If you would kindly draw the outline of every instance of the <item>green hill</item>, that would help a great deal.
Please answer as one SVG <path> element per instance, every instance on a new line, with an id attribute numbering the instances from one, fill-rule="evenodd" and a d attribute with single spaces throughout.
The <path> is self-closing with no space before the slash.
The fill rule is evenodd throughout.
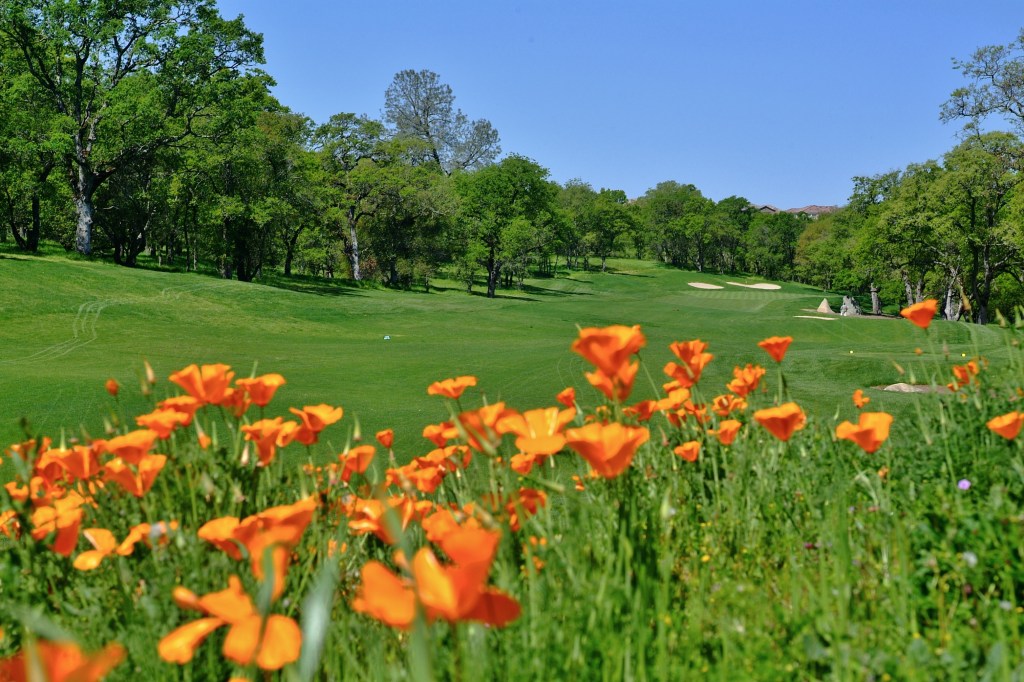
<path id="1" fill-rule="evenodd" d="M 424 392 L 431 381 L 462 374 L 475 374 L 488 401 L 508 400 L 523 409 L 552 403 L 554 394 L 569 384 L 590 392 L 582 374 L 585 363 L 568 350 L 579 325 L 640 324 L 648 338 L 645 367 L 653 376 L 638 378 L 636 398 L 649 397 L 665 378 L 656 369 L 671 358 L 666 346 L 676 340 L 704 338 L 716 356 L 701 384 L 712 396 L 730 377 L 734 363 L 772 363 L 755 342 L 770 335 L 791 335 L 795 338 L 785 362 L 791 393 L 813 411 L 852 413 L 849 396 L 854 389 L 910 380 L 900 366 L 924 382 L 938 368 L 935 358 L 947 349 L 955 360 L 981 352 L 997 361 L 1004 353 L 999 329 L 936 322 L 927 334 L 902 320 L 800 318 L 821 303 L 822 291 L 786 283 L 778 290 L 757 290 L 726 283 L 745 280 L 675 270 L 645 261 L 611 261 L 609 273 L 591 272 L 527 281 L 523 289 L 492 299 L 467 294 L 458 284 L 442 281 L 429 293 L 355 287 L 323 280 L 284 280 L 273 286 L 226 281 L 205 276 L 123 268 L 97 262 L 5 255 L 0 261 L 0 437 L 6 444 L 21 438 L 20 418 L 27 418 L 32 432 L 59 437 L 62 427 L 72 436 L 81 424 L 95 436 L 102 430 L 102 414 L 113 406 L 102 385 L 111 376 L 123 384 L 121 402 L 128 415 L 146 411 L 138 389 L 143 359 L 150 361 L 159 378 L 156 397 L 172 392 L 166 376 L 191 363 L 227 362 L 241 375 L 278 371 L 289 380 L 275 403 L 294 406 L 325 402 L 340 405 L 370 434 L 388 426 L 396 428 L 396 449 L 419 448 L 421 425 L 444 418 L 443 406 Z M 912 398 L 869 390 L 879 409 L 902 411 Z M 720 290 L 696 289 L 688 282 L 718 283 Z"/>

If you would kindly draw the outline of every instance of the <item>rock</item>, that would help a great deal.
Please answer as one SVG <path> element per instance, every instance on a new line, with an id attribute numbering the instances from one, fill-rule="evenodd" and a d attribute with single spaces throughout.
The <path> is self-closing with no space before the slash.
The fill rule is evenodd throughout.
<path id="1" fill-rule="evenodd" d="M 823 313 L 829 313 L 834 314 L 835 312 L 830 306 L 827 298 L 823 298 L 822 302 L 817 308 L 816 312 Z"/>
<path id="2" fill-rule="evenodd" d="M 944 386 L 939 386 L 901 383 L 903 382 L 882 387 L 882 390 L 894 392 L 909 393 L 932 393 L 947 394 L 951 393 L 950 389 Z"/>

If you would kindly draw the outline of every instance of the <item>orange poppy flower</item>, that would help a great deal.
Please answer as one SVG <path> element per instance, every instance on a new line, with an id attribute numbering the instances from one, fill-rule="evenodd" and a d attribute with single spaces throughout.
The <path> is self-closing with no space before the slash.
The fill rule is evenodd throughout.
<path id="1" fill-rule="evenodd" d="M 928 328 L 937 311 L 938 305 L 938 301 L 934 299 L 928 299 L 901 310 L 900 315 L 922 329 Z"/>
<path id="2" fill-rule="evenodd" d="M 239 561 L 242 557 L 238 543 L 235 540 L 234 532 L 240 523 L 240 519 L 236 517 L 220 517 L 209 521 L 201 526 L 197 531 L 197 537 L 213 544 L 234 559 Z"/>
<path id="3" fill-rule="evenodd" d="M 498 430 L 498 423 L 504 418 L 515 414 L 514 410 L 507 409 L 503 401 L 492 405 L 488 405 L 475 410 L 462 412 L 457 417 L 457 434 L 463 438 L 470 447 L 477 451 L 493 453 L 500 443 L 502 434 Z"/>
<path id="4" fill-rule="evenodd" d="M 111 531 L 103 528 L 88 528 L 83 530 L 82 534 L 94 549 L 80 553 L 74 560 L 73 565 L 77 570 L 86 571 L 94 569 L 99 566 L 103 558 L 114 552 L 119 544 Z"/>
<path id="5" fill-rule="evenodd" d="M 259 580 L 265 580 L 264 565 L 265 553 L 270 549 L 275 578 L 273 594 L 276 598 L 283 590 L 291 551 L 298 543 L 310 522 L 317 507 L 315 497 L 308 497 L 290 505 L 281 505 L 267 509 L 240 521 L 232 516 L 215 519 L 203 525 L 197 533 L 198 537 L 210 542 L 237 560 L 241 558 L 239 546 L 245 547 L 248 554 L 253 575 Z"/>
<path id="6" fill-rule="evenodd" d="M 375 448 L 371 445 L 361 445 L 350 449 L 345 453 L 338 456 L 343 468 L 341 476 L 343 481 L 347 483 L 350 479 L 353 473 L 364 474 L 375 455 Z"/>
<path id="7" fill-rule="evenodd" d="M 302 423 L 295 432 L 294 439 L 305 445 L 311 445 L 317 442 L 319 433 L 327 426 L 339 421 L 343 415 L 343 409 L 325 404 L 321 404 L 313 406 L 304 406 L 302 410 L 290 408 L 291 412 L 300 417 Z"/>
<path id="8" fill-rule="evenodd" d="M 191 419 L 188 414 L 169 408 L 159 408 L 149 413 L 136 417 L 136 423 L 146 429 L 154 431 L 159 439 L 167 439 L 174 430 L 180 426 L 187 426 Z"/>
<path id="9" fill-rule="evenodd" d="M 388 485 L 400 485 L 407 493 L 414 489 L 429 494 L 434 492 L 443 481 L 446 475 L 446 470 L 443 466 L 427 464 L 425 465 L 415 460 L 401 467 L 386 469 L 386 481 Z"/>
<path id="10" fill-rule="evenodd" d="M 81 533 L 94 548 L 78 554 L 73 564 L 76 569 L 84 571 L 92 570 L 99 566 L 103 559 L 111 554 L 116 554 L 120 556 L 127 556 L 133 554 L 135 545 L 142 541 L 151 546 L 156 538 L 162 538 L 165 542 L 170 530 L 177 528 L 177 522 L 166 523 L 162 522 L 152 525 L 144 523 L 133 526 L 124 540 L 119 543 L 109 530 L 101 528 L 86 528 Z"/>
<path id="11" fill-rule="evenodd" d="M 517 437 L 514 445 L 522 452 L 535 455 L 552 455 L 560 451 L 565 446 L 565 438 L 562 432 L 565 426 L 575 418 L 576 412 L 574 408 L 559 410 L 556 406 L 526 411 L 522 413 L 513 413 L 501 419 L 495 426 L 500 433 L 514 433 Z"/>
<path id="12" fill-rule="evenodd" d="M 262 419 L 250 425 L 243 425 L 241 429 L 245 435 L 245 439 L 256 444 L 260 463 L 265 466 L 271 462 L 275 456 L 277 447 L 285 447 L 295 438 L 300 426 L 294 422 L 285 422 L 280 416 L 273 419 Z"/>
<path id="13" fill-rule="evenodd" d="M 664 387 L 667 392 L 667 396 L 657 401 L 656 406 L 659 411 L 677 410 L 683 407 L 686 402 L 690 401 L 691 393 L 689 389 L 679 387 L 677 382 L 671 382 Z"/>
<path id="14" fill-rule="evenodd" d="M 631 406 L 624 408 L 624 413 L 628 415 L 635 415 L 638 421 L 645 422 L 649 421 L 658 411 L 658 401 L 652 400 L 644 400 Z"/>
<path id="15" fill-rule="evenodd" d="M 530 473 L 534 467 L 547 458 L 546 456 L 526 453 L 517 453 L 509 458 L 509 467 L 514 471 L 522 475 L 526 475 Z"/>
<path id="16" fill-rule="evenodd" d="M 377 432 L 375 435 L 376 440 L 380 443 L 382 447 L 390 449 L 392 448 L 394 437 L 394 433 L 392 429 L 388 428 Z"/>
<path id="17" fill-rule="evenodd" d="M 181 426 L 190 426 L 195 413 L 204 403 L 189 395 L 168 398 L 157 403 L 157 407 L 161 409 L 171 409 L 186 415 L 187 419 Z"/>
<path id="18" fill-rule="evenodd" d="M 870 402 L 870 398 L 865 396 L 862 389 L 856 389 L 853 394 L 852 399 L 855 406 L 859 409 L 863 408 L 865 406 Z"/>
<path id="19" fill-rule="evenodd" d="M 109 378 L 104 385 L 106 390 L 112 397 L 116 397 L 119 393 L 120 385 L 115 379 Z"/>
<path id="20" fill-rule="evenodd" d="M 277 670 L 298 659 L 302 637 L 300 628 L 291 618 L 275 614 L 262 618 L 237 576 L 230 576 L 228 589 L 198 597 L 186 590 L 176 590 L 175 601 L 181 606 L 199 611 L 206 616 L 179 627 L 161 639 L 158 645 L 158 654 L 164 661 L 181 664 L 191 661 L 197 648 L 214 631 L 225 624 L 230 626 L 222 651 L 225 658 L 244 666 L 254 663 L 263 670 Z"/>
<path id="21" fill-rule="evenodd" d="M 721 421 L 717 430 L 710 430 L 709 434 L 714 435 L 722 445 L 728 446 L 733 443 L 742 425 L 738 420 L 732 419 Z"/>
<path id="22" fill-rule="evenodd" d="M 623 325 L 612 325 L 604 328 L 592 327 L 581 329 L 578 337 L 571 346 L 571 350 L 581 355 L 607 377 L 615 377 L 628 362 L 631 355 L 636 353 L 645 346 L 646 340 L 638 324 L 631 327 Z"/>
<path id="23" fill-rule="evenodd" d="M 423 518 L 420 524 L 428 541 L 436 544 L 452 533 L 464 528 L 480 528 L 480 524 L 477 519 L 461 510 L 440 508 Z"/>
<path id="24" fill-rule="evenodd" d="M 727 384 L 727 389 L 735 393 L 738 397 L 743 398 L 755 391 L 766 372 L 764 368 L 757 365 L 748 364 L 744 368 L 734 367 L 733 371 L 734 379 Z"/>
<path id="25" fill-rule="evenodd" d="M 458 399 L 462 394 L 466 388 L 477 385 L 477 377 L 470 375 L 466 375 L 434 382 L 427 389 L 427 395 L 438 395 L 452 399 Z"/>
<path id="26" fill-rule="evenodd" d="M 144 456 L 135 466 L 134 471 L 122 458 L 115 458 L 105 464 L 103 470 L 107 479 L 116 483 L 127 492 L 136 497 L 141 498 L 150 490 L 156 478 L 165 465 L 167 460 L 165 455 L 154 454 Z"/>
<path id="27" fill-rule="evenodd" d="M 795 431 L 804 428 L 806 421 L 806 416 L 800 407 L 794 401 L 777 407 L 756 411 L 753 416 L 760 424 L 777 438 L 787 442 Z"/>
<path id="28" fill-rule="evenodd" d="M 875 452 L 888 438 L 893 416 L 884 412 L 862 412 L 859 416 L 859 423 L 855 425 L 848 421 L 841 422 L 836 428 L 836 437 L 853 441 L 869 454 Z"/>
<path id="29" fill-rule="evenodd" d="M 616 422 L 605 424 L 595 422 L 579 428 L 566 430 L 567 445 L 581 455 L 597 473 L 606 478 L 613 478 L 624 472 L 631 462 L 639 447 L 649 439 L 649 432 L 647 428 L 625 426 Z"/>
<path id="30" fill-rule="evenodd" d="M 49 682 L 94 682 L 102 679 L 125 659 L 126 651 L 120 644 L 114 643 L 108 645 L 98 652 L 87 654 L 82 651 L 78 645 L 71 642 L 63 642 L 38 640 L 29 643 L 14 656 L 0 660 L 0 680 L 22 681 L 27 680 L 45 680 Z"/>
<path id="31" fill-rule="evenodd" d="M 793 340 L 790 336 L 783 337 L 773 336 L 759 342 L 758 346 L 765 350 L 776 362 L 781 363 L 785 356 L 789 346 Z"/>
<path id="32" fill-rule="evenodd" d="M 252 378 L 245 378 L 236 380 L 235 384 L 247 394 L 252 402 L 258 406 L 263 407 L 269 404 L 277 390 L 279 388 L 287 382 L 282 375 L 275 373 L 271 373 Z"/>
<path id="33" fill-rule="evenodd" d="M 154 442 L 157 438 L 157 432 L 150 429 L 139 429 L 106 441 L 96 441 L 95 446 L 101 450 L 132 464 L 138 464 L 153 446 Z"/>
<path id="34" fill-rule="evenodd" d="M 408 629 L 414 620 L 417 602 L 421 604 L 428 622 L 440 618 L 452 622 L 474 620 L 499 628 L 518 618 L 521 610 L 517 601 L 502 592 L 485 585 L 500 537 L 497 533 L 477 528 L 461 528 L 442 537 L 441 547 L 454 563 L 443 566 L 430 548 L 421 548 L 413 558 L 410 568 L 414 581 L 403 580 L 377 561 L 368 562 L 362 569 L 362 582 L 352 606 L 354 610 L 364 613 L 394 627 Z"/>
<path id="35" fill-rule="evenodd" d="M 1014 411 L 991 419 L 985 424 L 990 430 L 1008 440 L 1016 438 L 1024 424 L 1024 413 Z"/>
<path id="36" fill-rule="evenodd" d="M 510 529 L 514 532 L 518 532 L 521 528 L 521 520 L 536 515 L 539 509 L 547 505 L 547 495 L 542 491 L 530 488 L 521 487 L 515 497 L 510 498 L 506 503 L 504 510 L 507 515 Z"/>
<path id="37" fill-rule="evenodd" d="M 52 483 L 57 480 L 58 472 L 68 484 L 75 481 L 92 479 L 100 470 L 98 455 L 99 448 L 76 445 L 69 449 L 49 449 L 41 454 L 34 465 L 34 470 Z M 50 467 L 56 467 L 57 471 Z"/>
<path id="38" fill-rule="evenodd" d="M 689 441 L 674 448 L 674 452 L 685 461 L 690 462 L 695 462 L 698 458 L 701 446 L 698 441 Z"/>
<path id="39" fill-rule="evenodd" d="M 186 391 L 189 395 L 203 404 L 219 404 L 224 398 L 234 374 L 228 365 L 222 364 L 203 365 L 202 367 L 193 364 L 170 375 L 169 379 Z"/>
<path id="40" fill-rule="evenodd" d="M 65 497 L 54 500 L 51 505 L 36 507 L 31 516 L 33 527 L 31 535 L 34 540 L 41 540 L 51 533 L 56 533 L 52 550 L 64 556 L 70 556 L 77 544 L 79 531 L 83 517 L 82 505 L 87 501 L 75 492 L 71 491 Z"/>
<path id="41" fill-rule="evenodd" d="M 576 400 L 575 390 L 574 387 L 567 387 L 556 395 L 556 401 L 568 408 L 574 408 Z"/>
<path id="42" fill-rule="evenodd" d="M 668 347 L 682 361 L 682 365 L 672 362 L 667 363 L 663 369 L 664 373 L 674 379 L 680 388 L 689 388 L 698 382 L 704 368 L 714 358 L 712 354 L 704 352 L 709 345 L 699 339 L 683 342 L 675 342 Z"/>
<path id="43" fill-rule="evenodd" d="M 639 367 L 639 362 L 633 362 L 620 367 L 616 373 L 610 375 L 600 370 L 584 373 L 589 383 L 611 400 L 623 401 L 627 399 L 631 392 Z"/>
<path id="44" fill-rule="evenodd" d="M 439 424 L 426 425 L 422 432 L 423 437 L 431 441 L 438 447 L 444 447 L 449 440 L 449 436 L 454 430 L 453 422 L 447 421 Z M 454 434 L 457 435 L 457 430 Z"/>
<path id="45" fill-rule="evenodd" d="M 248 410 L 252 403 L 248 393 L 240 388 L 228 388 L 219 402 L 218 405 L 230 411 L 234 417 L 240 419 Z"/>
<path id="46" fill-rule="evenodd" d="M 978 363 L 974 359 L 962 365 L 955 365 L 951 368 L 954 375 L 955 385 L 953 391 L 970 383 L 973 377 L 978 376 L 980 369 Z"/>
<path id="47" fill-rule="evenodd" d="M 714 413 L 720 417 L 726 417 L 734 411 L 742 411 L 748 408 L 748 402 L 742 398 L 732 394 L 724 394 L 715 397 L 712 402 L 711 406 Z"/>
<path id="48" fill-rule="evenodd" d="M 425 500 L 416 500 L 404 494 L 387 498 L 386 504 L 380 500 L 372 499 L 351 498 L 342 508 L 342 513 L 349 517 L 348 527 L 356 535 L 371 533 L 387 544 L 394 544 L 396 540 L 387 527 L 385 513 L 395 512 L 403 530 L 414 520 L 419 519 L 434 508 L 433 502 Z"/>
<path id="49" fill-rule="evenodd" d="M 20 526 L 18 522 L 18 514 L 14 510 L 0 511 L 0 533 L 6 537 L 15 539 L 20 537 Z"/>
<path id="50" fill-rule="evenodd" d="M 710 417 L 707 413 L 707 405 L 695 403 L 690 400 L 688 400 L 683 403 L 681 413 L 676 412 L 685 419 L 685 415 L 690 415 L 694 417 L 698 423 L 702 424 L 710 420 Z"/>

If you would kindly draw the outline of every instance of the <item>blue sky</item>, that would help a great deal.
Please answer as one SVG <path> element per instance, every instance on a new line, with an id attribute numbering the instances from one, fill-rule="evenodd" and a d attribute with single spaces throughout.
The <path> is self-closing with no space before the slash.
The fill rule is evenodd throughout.
<path id="1" fill-rule="evenodd" d="M 941 156 L 956 144 L 960 125 L 939 122 L 939 107 L 964 79 L 952 66 L 952 57 L 967 59 L 979 46 L 1010 43 L 1024 25 L 1021 0 L 779 0 L 631 1 L 377 0 L 217 0 L 223 16 L 244 14 L 248 27 L 265 35 L 266 69 L 277 81 L 274 93 L 282 103 L 320 123 L 339 111 L 382 117 L 384 93 L 398 70 L 430 69 L 453 88 L 457 105 L 469 118 L 488 118 L 501 135 L 503 153 L 525 154 L 550 170 L 554 181 L 580 178 L 596 187 L 621 189 L 634 198 L 665 179 L 693 184 L 715 201 L 734 194 L 782 208 L 847 202 L 853 176 L 880 173 Z"/>

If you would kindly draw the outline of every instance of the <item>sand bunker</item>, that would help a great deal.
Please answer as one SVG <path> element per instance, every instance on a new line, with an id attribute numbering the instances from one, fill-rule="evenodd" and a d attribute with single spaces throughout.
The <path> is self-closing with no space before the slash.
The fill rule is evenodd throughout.
<path id="1" fill-rule="evenodd" d="M 793 317 L 808 319 L 824 320 L 831 321 L 838 318 L 832 317 L 817 316 L 805 315 L 796 315 Z"/>
<path id="2" fill-rule="evenodd" d="M 689 286 L 701 289 L 723 289 L 724 287 L 708 283 L 696 282 L 688 282 Z"/>
<path id="3" fill-rule="evenodd" d="M 766 283 L 745 284 L 733 282 L 726 282 L 727 284 L 742 287 L 755 289 L 770 290 L 776 290 L 781 289 L 781 286 L 776 284 Z"/>

